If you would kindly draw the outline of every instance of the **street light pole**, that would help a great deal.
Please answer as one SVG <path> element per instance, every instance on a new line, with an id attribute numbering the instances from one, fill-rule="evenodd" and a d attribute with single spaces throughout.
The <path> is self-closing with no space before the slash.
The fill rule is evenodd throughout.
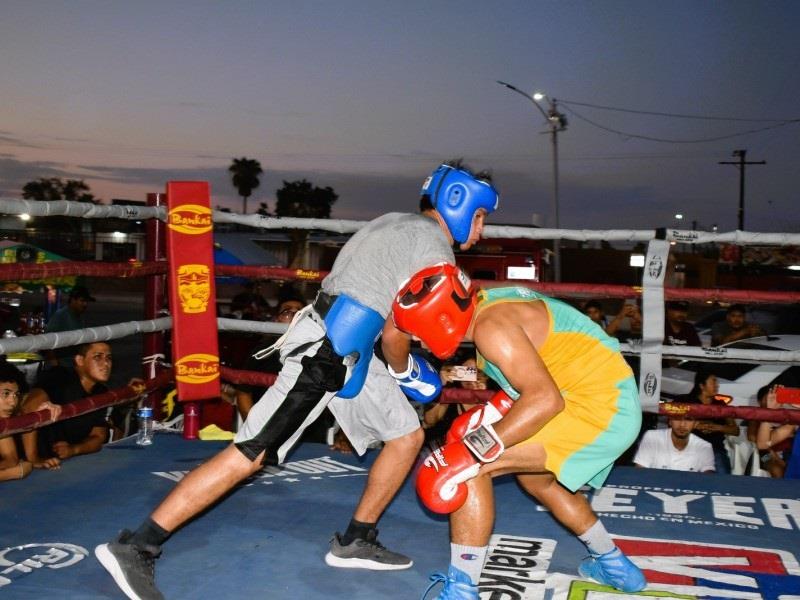
<path id="1" fill-rule="evenodd" d="M 497 83 L 525 97 L 533 103 L 548 123 L 551 138 L 553 162 L 553 210 L 556 229 L 560 229 L 559 196 L 558 136 L 558 132 L 566 130 L 567 122 L 566 116 L 559 112 L 557 108 L 557 102 L 555 98 L 551 98 L 542 93 L 528 94 L 508 83 L 498 80 Z M 554 281 L 561 282 L 561 266 L 560 239 L 553 239 L 554 255 Z M 541 106 L 539 101 L 547 98 L 549 106 L 547 113 Z"/>

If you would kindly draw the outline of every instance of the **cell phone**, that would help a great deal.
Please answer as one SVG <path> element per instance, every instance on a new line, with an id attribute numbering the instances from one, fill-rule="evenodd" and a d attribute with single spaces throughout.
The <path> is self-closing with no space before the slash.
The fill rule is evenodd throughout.
<path id="1" fill-rule="evenodd" d="M 716 394 L 713 398 L 715 399 L 714 400 L 722 402 L 727 405 L 731 403 L 733 399 L 733 397 L 729 395 L 723 394 Z"/>
<path id="2" fill-rule="evenodd" d="M 779 384 L 776 388 L 776 402 L 782 404 L 787 404 L 800 405 L 800 388 L 786 387 Z"/>
<path id="3" fill-rule="evenodd" d="M 473 382 L 477 381 L 477 369 L 474 367 L 468 367 L 460 365 L 455 365 L 452 380 L 457 381 L 464 381 Z"/>

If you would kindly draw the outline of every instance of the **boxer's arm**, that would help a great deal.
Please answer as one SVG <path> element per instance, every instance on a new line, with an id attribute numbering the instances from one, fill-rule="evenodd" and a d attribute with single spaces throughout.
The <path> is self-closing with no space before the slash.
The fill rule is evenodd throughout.
<path id="1" fill-rule="evenodd" d="M 381 344 L 384 357 L 389 365 L 394 371 L 399 373 L 405 371 L 407 367 L 411 339 L 409 335 L 395 327 L 391 314 L 385 323 L 381 337 Z"/>
<path id="2" fill-rule="evenodd" d="M 481 313 L 475 322 L 473 338 L 479 352 L 485 359 L 498 367 L 509 382 L 521 394 L 505 416 L 494 425 L 494 430 L 507 448 L 529 438 L 541 429 L 547 422 L 564 409 L 564 401 L 547 368 L 524 330 L 514 317 L 514 311 L 503 311 L 504 305 L 489 308 Z"/>

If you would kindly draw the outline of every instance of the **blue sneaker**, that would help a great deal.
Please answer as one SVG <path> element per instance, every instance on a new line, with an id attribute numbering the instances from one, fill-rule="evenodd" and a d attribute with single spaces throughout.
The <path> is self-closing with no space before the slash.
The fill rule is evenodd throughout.
<path id="1" fill-rule="evenodd" d="M 447 576 L 442 573 L 435 573 L 430 576 L 431 583 L 425 591 L 421 600 L 425 600 L 430 590 L 439 583 L 444 583 L 442 591 L 434 600 L 479 600 L 478 589 L 477 585 L 473 584 L 468 576 L 462 571 L 450 565 Z"/>
<path id="2" fill-rule="evenodd" d="M 645 588 L 647 584 L 646 580 L 641 570 L 622 553 L 620 549 L 615 547 L 613 550 L 602 555 L 592 554 L 581 562 L 578 569 L 580 575 L 585 578 L 592 579 L 602 584 L 607 585 L 624 592 L 638 592 Z"/>

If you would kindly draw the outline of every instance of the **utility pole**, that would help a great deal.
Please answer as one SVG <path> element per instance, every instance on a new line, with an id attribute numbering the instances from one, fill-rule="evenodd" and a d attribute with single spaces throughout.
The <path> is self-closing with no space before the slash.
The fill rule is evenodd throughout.
<path id="1" fill-rule="evenodd" d="M 551 135 L 553 162 L 553 199 L 555 215 L 555 225 L 556 229 L 560 229 L 559 194 L 559 176 L 558 153 L 558 132 L 566 130 L 567 124 L 567 120 L 565 116 L 557 110 L 557 103 L 555 98 L 548 98 L 549 104 L 549 109 L 547 113 L 547 117 Z M 555 282 L 561 282 L 561 264 L 560 239 L 554 240 L 554 278 Z"/>
<path id="2" fill-rule="evenodd" d="M 745 227 L 744 210 L 745 176 L 745 169 L 746 165 L 764 165 L 767 161 L 746 161 L 747 149 L 733 150 L 732 156 L 739 158 L 739 161 L 719 161 L 719 164 L 730 165 L 734 165 L 738 167 L 740 172 L 740 185 L 739 196 L 738 219 L 738 229 L 743 232 Z"/>
<path id="3" fill-rule="evenodd" d="M 744 231 L 745 227 L 744 199 L 745 187 L 745 169 L 746 165 L 761 165 L 766 164 L 766 161 L 746 161 L 747 149 L 733 150 L 732 156 L 739 158 L 739 161 L 719 161 L 719 164 L 734 165 L 739 168 L 740 175 L 738 217 L 738 230 Z M 737 277 L 737 284 L 740 289 L 743 285 L 744 272 L 743 259 L 743 250 L 740 245 L 738 254 Z"/>
<path id="4" fill-rule="evenodd" d="M 502 81 L 497 81 L 497 83 L 523 96 L 533 103 L 545 119 L 548 125 L 551 136 L 553 163 L 553 213 L 556 229 L 560 229 L 559 190 L 558 143 L 558 133 L 567 129 L 567 117 L 558 111 L 556 99 L 539 92 L 530 95 L 510 84 Z M 560 239 L 553 239 L 554 252 L 553 261 L 553 278 L 555 282 L 561 282 L 561 264 Z M 548 99 L 549 108 L 546 112 L 538 102 Z"/>

